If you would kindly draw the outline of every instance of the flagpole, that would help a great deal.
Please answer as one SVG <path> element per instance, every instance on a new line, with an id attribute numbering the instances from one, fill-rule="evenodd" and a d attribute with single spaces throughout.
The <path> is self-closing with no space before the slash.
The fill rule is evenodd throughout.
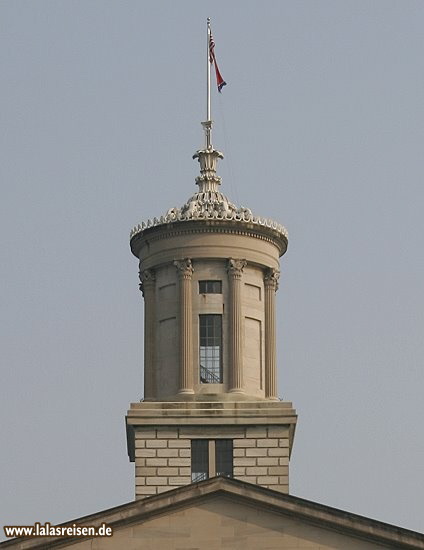
<path id="1" fill-rule="evenodd" d="M 211 120 L 211 97 L 210 86 L 211 74 L 210 65 L 211 67 L 210 58 L 210 39 L 211 33 L 210 18 L 207 18 L 207 46 L 206 50 L 207 56 L 207 116 L 206 120 L 209 121 Z"/>
<path id="2" fill-rule="evenodd" d="M 211 116 L 211 66 L 213 61 L 216 70 L 218 90 L 219 92 L 225 83 L 222 78 L 216 65 L 216 61 L 214 53 L 214 45 L 211 30 L 211 21 L 209 17 L 207 19 L 207 48 L 206 52 L 207 56 L 207 85 L 206 120 L 201 122 L 205 135 L 205 148 L 196 152 L 192 157 L 199 160 L 201 175 L 196 178 L 196 182 L 199 186 L 200 193 L 216 192 L 222 179 L 216 175 L 216 168 L 217 160 L 223 158 L 223 154 L 213 148 L 211 137 L 211 131 L 213 123 Z"/>
<path id="3" fill-rule="evenodd" d="M 206 49 L 207 59 L 207 114 L 206 121 L 202 124 L 204 128 L 205 132 L 206 144 L 206 149 L 208 150 L 212 147 L 211 142 L 211 129 L 212 125 L 211 116 L 211 97 L 210 82 L 211 78 L 210 69 L 211 64 L 210 61 L 210 44 L 211 32 L 210 19 L 208 16 L 207 21 L 207 45 Z"/>

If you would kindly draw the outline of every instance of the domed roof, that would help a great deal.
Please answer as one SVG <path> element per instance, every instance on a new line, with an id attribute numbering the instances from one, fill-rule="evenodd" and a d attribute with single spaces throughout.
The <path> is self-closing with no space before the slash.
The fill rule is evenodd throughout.
<path id="1" fill-rule="evenodd" d="M 130 234 L 130 239 L 141 234 L 148 228 L 176 222 L 186 222 L 204 220 L 225 220 L 237 222 L 243 224 L 255 224 L 259 226 L 266 227 L 278 232 L 282 236 L 287 240 L 288 234 L 286 228 L 277 222 L 270 219 L 254 215 L 250 209 L 242 206 L 238 207 L 229 200 L 219 189 L 221 178 L 216 175 L 216 164 L 218 158 L 224 158 L 221 152 L 211 148 L 198 151 L 193 157 L 199 159 L 201 175 L 196 178 L 196 182 L 199 187 L 199 191 L 189 198 L 186 203 L 179 208 L 175 207 L 169 209 L 164 215 L 142 222 L 133 228 Z"/>

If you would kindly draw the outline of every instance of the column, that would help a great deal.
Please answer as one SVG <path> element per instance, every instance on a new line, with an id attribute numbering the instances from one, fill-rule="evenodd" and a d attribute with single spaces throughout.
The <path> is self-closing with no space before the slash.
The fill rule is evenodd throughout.
<path id="1" fill-rule="evenodd" d="M 153 270 L 149 269 L 139 272 L 140 284 L 140 289 L 144 298 L 144 400 L 153 400 L 156 396 L 155 363 L 155 274 Z"/>
<path id="2" fill-rule="evenodd" d="M 241 297 L 242 273 L 244 268 L 247 264 L 246 260 L 236 259 L 229 259 L 227 269 L 229 280 L 230 295 L 229 314 L 229 348 L 230 370 L 230 379 L 229 392 L 243 392 L 243 374 L 242 370 L 243 366 L 243 349 L 242 345 L 243 337 L 242 309 L 241 304 Z"/>
<path id="3" fill-rule="evenodd" d="M 194 270 L 190 259 L 175 260 L 174 263 L 178 271 L 180 295 L 179 305 L 180 313 L 179 325 L 180 343 L 180 371 L 179 394 L 190 394 L 194 393 L 193 386 L 193 373 L 192 342 L 192 275 Z"/>
<path id="4" fill-rule="evenodd" d="M 278 281 L 280 273 L 277 269 L 271 268 L 266 270 L 264 278 L 265 296 L 265 397 L 272 400 L 277 400 L 276 355 L 276 334 L 275 311 L 275 295 L 278 288 Z"/>

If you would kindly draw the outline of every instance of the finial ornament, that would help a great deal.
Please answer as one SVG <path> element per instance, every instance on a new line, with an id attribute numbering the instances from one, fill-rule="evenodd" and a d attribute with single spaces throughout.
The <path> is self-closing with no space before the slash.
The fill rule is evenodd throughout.
<path id="1" fill-rule="evenodd" d="M 216 173 L 217 159 L 223 159 L 223 154 L 215 149 L 211 148 L 204 150 L 199 150 L 193 155 L 193 159 L 197 158 L 200 164 L 200 176 L 196 177 L 196 183 L 199 187 L 199 192 L 202 193 L 218 191 L 218 187 L 221 183 L 221 178 Z"/>

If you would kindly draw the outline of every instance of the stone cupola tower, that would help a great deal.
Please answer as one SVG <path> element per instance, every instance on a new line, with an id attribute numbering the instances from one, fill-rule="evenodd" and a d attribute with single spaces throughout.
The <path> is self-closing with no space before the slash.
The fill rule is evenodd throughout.
<path id="1" fill-rule="evenodd" d="M 287 250 L 287 232 L 279 223 L 253 215 L 248 208 L 237 208 L 220 190 L 221 179 L 216 174 L 217 160 L 224 156 L 211 145 L 193 155 L 200 162 L 200 175 L 195 179 L 199 189 L 181 208 L 172 208 L 163 216 L 134 227 L 131 236 L 131 250 L 139 260 L 140 288 L 144 297 L 144 400 L 131 404 L 127 417 L 128 449 L 130 460 L 135 462 L 135 498 L 142 498 L 217 475 L 226 475 L 288 493 L 288 467 L 296 420 L 291 403 L 280 401 L 277 396 L 275 300 L 279 276 L 279 259 Z"/>
<path id="2" fill-rule="evenodd" d="M 284 492 L 289 488 L 289 462 L 297 417 L 291 403 L 280 401 L 277 394 L 275 304 L 279 275 L 279 259 L 287 250 L 287 232 L 279 223 L 254 215 L 248 208 L 238 208 L 220 191 L 221 179 L 217 174 L 217 161 L 224 156 L 211 144 L 210 93 L 210 25 L 208 20 L 208 88 L 207 121 L 202 123 L 205 131 L 205 147 L 192 156 L 200 163 L 200 175 L 195 179 L 199 190 L 180 208 L 171 208 L 166 214 L 135 227 L 130 236 L 131 251 L 139 260 L 140 288 L 144 298 L 144 400 L 131 404 L 126 420 L 129 458 L 135 463 L 135 497 L 143 498 L 218 475 L 228 476 Z"/>

